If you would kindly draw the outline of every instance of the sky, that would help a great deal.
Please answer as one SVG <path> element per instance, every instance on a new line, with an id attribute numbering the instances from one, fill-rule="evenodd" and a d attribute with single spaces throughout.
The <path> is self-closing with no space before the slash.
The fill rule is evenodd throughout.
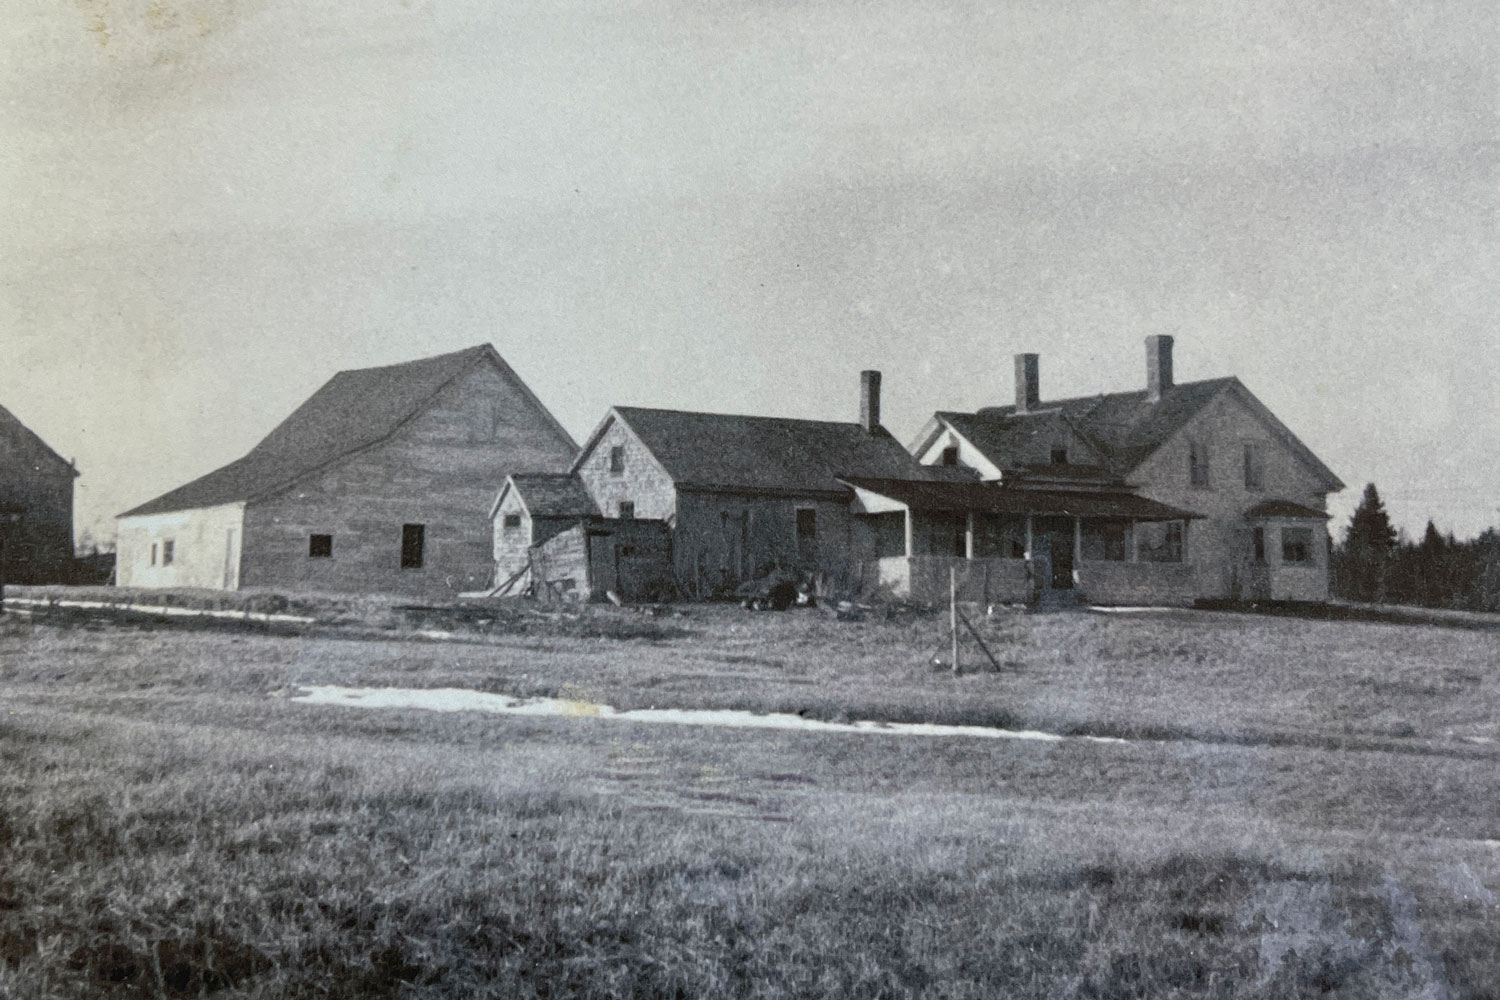
<path id="1" fill-rule="evenodd" d="M 108 537 L 114 515 L 240 456 L 335 372 L 492 343 L 579 441 L 614 403 L 849 420 L 857 414 L 859 369 L 883 370 L 885 423 L 905 441 L 935 409 L 970 409 L 1013 399 L 1012 354 L 1039 352 L 1044 399 L 1143 387 L 1145 336 L 1174 335 L 1178 381 L 1235 374 L 1349 485 L 1330 501 L 1338 529 L 1372 480 L 1399 526 L 1418 536 L 1428 519 L 1464 538 L 1500 521 L 1499 13 L 1491 0 L 1219 0 L 1203 3 L 844 0 L 513 0 L 9 0 L 0 76 L 0 401 L 78 467 L 77 527 Z"/>

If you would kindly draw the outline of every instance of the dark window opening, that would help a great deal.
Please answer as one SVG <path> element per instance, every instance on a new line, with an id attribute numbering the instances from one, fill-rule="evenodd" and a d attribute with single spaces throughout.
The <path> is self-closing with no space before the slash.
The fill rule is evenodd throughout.
<path id="1" fill-rule="evenodd" d="M 1082 526 L 1082 558 L 1086 561 L 1124 561 L 1127 557 L 1128 523 L 1116 521 L 1085 521 Z"/>
<path id="2" fill-rule="evenodd" d="M 150 559 L 149 564 L 154 567 L 157 564 L 158 556 L 158 543 L 152 543 L 150 550 Z"/>
<path id="3" fill-rule="evenodd" d="M 1210 469 L 1208 446 L 1202 442 L 1192 441 L 1189 447 L 1189 463 L 1190 483 L 1193 487 L 1202 488 L 1207 488 L 1211 485 L 1210 478 Z"/>
<path id="4" fill-rule="evenodd" d="M 817 537 L 816 510 L 812 508 L 797 508 L 796 513 L 796 541 L 798 554 L 801 559 L 811 559 L 816 557 Z"/>
<path id="5" fill-rule="evenodd" d="M 1246 490 L 1262 490 L 1264 474 L 1262 455 L 1259 446 L 1253 443 L 1245 443 L 1244 448 L 1244 482 Z"/>
<path id="6" fill-rule="evenodd" d="M 162 544 L 162 566 L 168 566 L 174 563 L 175 545 L 174 540 L 165 540 Z"/>
<path id="7" fill-rule="evenodd" d="M 505 514 L 502 519 L 503 529 L 506 531 L 511 531 L 519 529 L 521 525 L 521 516 L 518 514 Z"/>
<path id="8" fill-rule="evenodd" d="M 331 534 L 310 534 L 309 539 L 309 548 L 308 552 L 309 558 L 332 558 L 332 543 L 333 539 Z"/>
<path id="9" fill-rule="evenodd" d="M 959 450 L 958 446 L 954 445 L 945 447 L 941 453 L 940 464 L 944 466 L 958 466 Z"/>
<path id="10" fill-rule="evenodd" d="M 401 551 L 401 568 L 406 569 L 422 568 L 424 558 L 425 524 L 404 524 L 402 528 Z"/>
<path id="11" fill-rule="evenodd" d="M 1051 452 L 1051 462 L 1055 465 L 1064 465 L 1068 464 L 1068 452 L 1066 447 L 1054 447 Z"/>
<path id="12" fill-rule="evenodd" d="M 1141 523 L 1137 526 L 1138 548 L 1139 560 L 1145 562 L 1182 562 L 1184 557 L 1184 527 L 1182 521 Z"/>
<path id="13" fill-rule="evenodd" d="M 1254 527 L 1252 533 L 1253 557 L 1255 565 L 1264 565 L 1266 561 L 1265 530 L 1264 527 Z"/>
<path id="14" fill-rule="evenodd" d="M 901 512 L 888 512 L 874 515 L 864 515 L 874 529 L 877 558 L 882 558 L 906 556 L 905 514 Z"/>
<path id="15" fill-rule="evenodd" d="M 1290 564 L 1307 564 L 1313 562 L 1312 543 L 1312 528 L 1303 528 L 1283 527 L 1281 531 L 1282 553 L 1282 562 Z"/>
<path id="16" fill-rule="evenodd" d="M 974 558 L 997 558 L 1020 559 L 1025 557 L 1025 517 L 1021 516 L 986 513 L 980 513 L 975 515 L 974 528 Z"/>
<path id="17" fill-rule="evenodd" d="M 623 446 L 612 446 L 610 450 L 609 463 L 609 469 L 612 474 L 619 474 L 623 473 L 625 466 L 625 450 Z"/>
<path id="18" fill-rule="evenodd" d="M 618 553 L 621 558 L 628 558 L 636 556 L 637 551 L 636 547 L 631 545 L 623 545 L 618 548 Z"/>
<path id="19" fill-rule="evenodd" d="M 623 501 L 618 504 L 618 517 L 622 520 L 630 520 L 635 518 L 635 506 L 633 502 L 627 501 Z"/>

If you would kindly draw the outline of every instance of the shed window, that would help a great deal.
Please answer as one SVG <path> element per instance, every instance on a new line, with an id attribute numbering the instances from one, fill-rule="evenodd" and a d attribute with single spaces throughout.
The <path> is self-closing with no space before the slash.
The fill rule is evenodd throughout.
<path id="1" fill-rule="evenodd" d="M 957 445 L 951 445 L 944 448 L 941 453 L 940 464 L 943 466 L 957 466 L 959 457 L 959 449 Z"/>
<path id="2" fill-rule="evenodd" d="M 1207 488 L 1211 487 L 1209 450 L 1207 444 L 1201 441 L 1191 441 L 1189 445 L 1189 471 L 1190 485 L 1197 488 Z"/>
<path id="3" fill-rule="evenodd" d="M 503 515 L 502 522 L 503 530 L 507 532 L 518 530 L 521 526 L 521 515 L 513 513 Z"/>
<path id="4" fill-rule="evenodd" d="M 1055 465 L 1064 465 L 1068 464 L 1068 449 L 1064 446 L 1052 447 L 1051 456 L 1051 462 Z"/>
<path id="5" fill-rule="evenodd" d="M 1282 527 L 1281 532 L 1282 554 L 1282 562 L 1289 564 L 1308 564 L 1313 562 L 1312 539 L 1312 529 L 1303 527 Z"/>
<path id="6" fill-rule="evenodd" d="M 1263 490 L 1264 470 L 1264 464 L 1260 446 L 1256 443 L 1246 442 L 1243 449 L 1244 457 L 1244 483 L 1247 490 Z"/>
<path id="7" fill-rule="evenodd" d="M 612 446 L 609 455 L 609 469 L 612 474 L 623 474 L 625 467 L 625 450 L 623 446 Z"/>
<path id="8" fill-rule="evenodd" d="M 401 568 L 406 569 L 422 568 L 424 559 L 425 525 L 421 524 L 404 524 L 402 528 L 401 549 Z"/>
<path id="9" fill-rule="evenodd" d="M 1146 562 L 1162 562 L 1171 563 L 1182 562 L 1184 555 L 1184 527 L 1181 521 L 1141 523 L 1137 527 L 1139 560 Z"/>
<path id="10" fill-rule="evenodd" d="M 173 564 L 175 551 L 175 544 L 174 540 L 169 539 L 162 542 L 162 566 L 169 566 Z"/>
<path id="11" fill-rule="evenodd" d="M 309 558 L 331 558 L 333 538 L 331 534 L 310 534 L 309 539 L 309 545 L 308 554 Z"/>
<path id="12" fill-rule="evenodd" d="M 618 517 L 622 520 L 630 520 L 635 518 L 635 506 L 633 502 L 629 501 L 621 501 L 618 505 Z"/>
<path id="13" fill-rule="evenodd" d="M 1127 550 L 1128 526 L 1125 522 L 1113 521 L 1084 521 L 1082 527 L 1082 559 L 1089 561 L 1125 561 Z"/>
<path id="14" fill-rule="evenodd" d="M 156 566 L 158 559 L 158 544 L 154 542 L 151 545 L 150 550 L 149 565 Z"/>
<path id="15" fill-rule="evenodd" d="M 816 509 L 803 507 L 796 510 L 796 541 L 798 556 L 804 560 L 815 558 L 817 553 L 817 528 Z"/>

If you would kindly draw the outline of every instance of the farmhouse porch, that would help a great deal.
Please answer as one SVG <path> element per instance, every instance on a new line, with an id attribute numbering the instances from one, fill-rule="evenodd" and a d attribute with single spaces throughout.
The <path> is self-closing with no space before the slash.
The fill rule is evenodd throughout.
<path id="1" fill-rule="evenodd" d="M 844 482 L 856 492 L 851 511 L 865 527 L 864 579 L 874 579 L 894 596 L 921 601 L 946 601 L 954 569 L 961 601 L 1033 603 L 1049 591 L 1070 592 L 1080 600 L 1101 604 L 1190 604 L 1195 598 L 1194 572 L 1186 557 L 1190 522 L 1199 515 L 1145 498 L 1115 484 L 1093 489 L 1040 489 L 984 483 L 931 482 L 850 478 Z"/>

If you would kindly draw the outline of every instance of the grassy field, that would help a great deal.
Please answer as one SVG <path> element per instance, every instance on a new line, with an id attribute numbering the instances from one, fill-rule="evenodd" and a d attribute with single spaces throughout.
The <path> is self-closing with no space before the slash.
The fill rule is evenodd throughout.
<path id="1" fill-rule="evenodd" d="M 686 617 L 542 618 L 456 642 L 270 635 L 212 629 L 5 618 L 0 626 L 0 995 L 19 997 L 703 997 L 1500 997 L 1500 843 L 1500 635 L 1482 632 L 1213 614 L 1005 616 L 983 626 L 1006 670 L 956 676 L 929 666 L 944 634 L 936 616 L 842 623 L 808 611 L 776 615 L 695 606 Z M 982 723 L 1131 737 L 1129 744 L 1050 743 L 702 729 L 591 719 L 536 719 L 315 707 L 289 700 L 297 684 L 457 687 L 645 706 L 752 708 L 843 718 Z"/>

